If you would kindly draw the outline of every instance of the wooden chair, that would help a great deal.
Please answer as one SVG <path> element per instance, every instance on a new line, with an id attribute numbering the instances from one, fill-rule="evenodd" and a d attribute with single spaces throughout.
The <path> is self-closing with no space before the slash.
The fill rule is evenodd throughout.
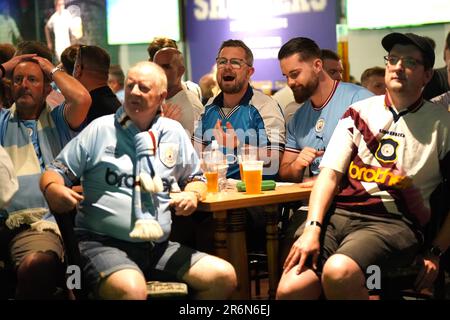
<path id="1" fill-rule="evenodd" d="M 440 265 L 438 277 L 435 282 L 432 291 L 428 291 L 418 292 L 414 289 L 413 285 L 421 266 L 422 258 L 423 253 L 419 254 L 415 262 L 410 266 L 396 269 L 382 276 L 382 282 L 381 280 L 382 289 L 373 293 L 379 294 L 381 299 L 402 299 L 406 298 L 427 299 L 445 299 L 445 271 L 450 271 L 449 261 L 450 253 L 448 250 L 440 259 Z M 448 184 L 442 182 L 431 195 L 430 201 L 432 216 L 425 229 L 425 238 L 423 251 L 428 249 L 435 236 L 441 227 L 447 215 L 450 205 L 449 197 L 450 193 Z"/>

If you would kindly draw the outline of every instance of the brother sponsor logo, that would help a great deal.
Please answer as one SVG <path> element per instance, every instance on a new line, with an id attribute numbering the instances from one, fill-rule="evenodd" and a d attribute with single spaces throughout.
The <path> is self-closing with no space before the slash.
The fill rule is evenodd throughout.
<path id="1" fill-rule="evenodd" d="M 107 168 L 105 176 L 105 180 L 107 184 L 119 187 L 121 187 L 125 186 L 129 188 L 133 188 L 134 184 L 134 179 L 135 181 L 134 175 L 130 175 L 123 173 L 124 174 L 119 174 L 113 171 L 109 168 Z"/>
<path id="2" fill-rule="evenodd" d="M 392 172 L 390 168 L 370 167 L 361 167 L 357 165 L 352 161 L 349 167 L 348 173 L 350 178 L 361 181 L 368 182 L 373 182 L 395 187 L 401 189 L 405 189 L 411 186 L 411 180 L 407 177 L 401 175 L 397 175 Z"/>

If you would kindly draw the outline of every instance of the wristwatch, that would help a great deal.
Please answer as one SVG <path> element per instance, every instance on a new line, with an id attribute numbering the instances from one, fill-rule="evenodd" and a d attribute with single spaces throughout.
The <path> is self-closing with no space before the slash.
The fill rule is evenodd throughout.
<path id="1" fill-rule="evenodd" d="M 64 69 L 60 67 L 56 66 L 58 67 L 54 67 L 51 71 L 50 74 L 50 78 L 53 82 L 53 77 L 55 73 L 59 71 L 63 71 L 64 73 Z"/>
<path id="2" fill-rule="evenodd" d="M 443 253 L 441 249 L 437 246 L 432 246 L 429 250 L 429 251 L 431 254 L 432 255 L 439 258 L 441 257 Z"/>

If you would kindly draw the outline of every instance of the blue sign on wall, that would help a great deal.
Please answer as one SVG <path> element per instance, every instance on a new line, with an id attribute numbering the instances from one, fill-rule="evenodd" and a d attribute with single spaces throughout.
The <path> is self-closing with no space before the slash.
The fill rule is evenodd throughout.
<path id="1" fill-rule="evenodd" d="M 321 48 L 336 49 L 336 0 L 187 0 L 186 15 L 186 36 L 189 47 L 192 74 L 191 78 L 197 82 L 201 76 L 209 72 L 215 61 L 219 47 L 223 41 L 230 39 L 241 39 L 251 48 L 255 58 L 255 73 L 251 80 L 260 81 L 271 81 L 274 88 L 276 82 L 285 80 L 281 73 L 277 56 L 280 47 L 290 39 L 299 36 L 308 37 L 316 41 Z"/>

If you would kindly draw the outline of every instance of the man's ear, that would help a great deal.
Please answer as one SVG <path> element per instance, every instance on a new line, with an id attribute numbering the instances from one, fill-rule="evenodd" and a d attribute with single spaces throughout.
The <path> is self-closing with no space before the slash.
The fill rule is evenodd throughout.
<path id="1" fill-rule="evenodd" d="M 181 65 L 180 65 L 178 69 L 178 76 L 182 77 L 184 75 L 186 68 L 185 70 L 185 66 Z"/>
<path id="2" fill-rule="evenodd" d="M 317 58 L 313 60 L 313 68 L 316 73 L 318 73 L 323 70 L 323 62 L 322 60 Z"/>
<path id="3" fill-rule="evenodd" d="M 248 67 L 249 71 L 248 77 L 249 76 L 250 77 L 254 74 L 255 70 L 255 68 L 253 67 Z"/>
<path id="4" fill-rule="evenodd" d="M 163 90 L 160 94 L 160 104 L 164 102 L 164 101 L 167 96 L 167 90 Z"/>

